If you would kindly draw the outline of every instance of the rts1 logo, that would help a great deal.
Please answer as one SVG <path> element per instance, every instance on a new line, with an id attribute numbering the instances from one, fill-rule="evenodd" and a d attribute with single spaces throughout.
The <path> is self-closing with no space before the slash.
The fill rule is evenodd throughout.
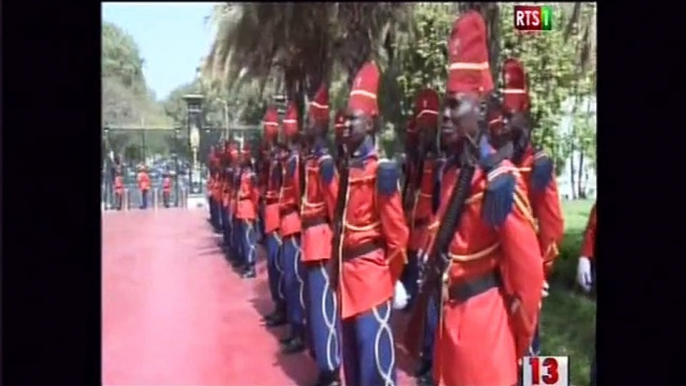
<path id="1" fill-rule="evenodd" d="M 525 31 L 540 30 L 548 31 L 552 29 L 552 8 L 549 6 L 518 6 L 514 6 L 514 24 L 516 29 Z"/>
<path id="2" fill-rule="evenodd" d="M 569 357 L 565 356 L 540 356 L 538 357 L 524 357 L 522 363 L 522 386 L 569 386 Z"/>

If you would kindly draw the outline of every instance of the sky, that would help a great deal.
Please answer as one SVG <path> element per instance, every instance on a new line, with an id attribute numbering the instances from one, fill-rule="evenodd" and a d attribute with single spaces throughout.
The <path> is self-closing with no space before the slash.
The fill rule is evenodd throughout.
<path id="1" fill-rule="evenodd" d="M 144 74 L 148 85 L 155 93 L 158 100 L 164 99 L 175 88 L 194 79 L 202 57 L 208 54 L 213 38 L 213 32 L 210 24 L 205 21 L 215 3 L 133 3 L 125 3 L 105 2 L 102 7 L 102 19 L 115 24 L 130 34 L 138 45 L 141 55 L 144 60 Z"/>

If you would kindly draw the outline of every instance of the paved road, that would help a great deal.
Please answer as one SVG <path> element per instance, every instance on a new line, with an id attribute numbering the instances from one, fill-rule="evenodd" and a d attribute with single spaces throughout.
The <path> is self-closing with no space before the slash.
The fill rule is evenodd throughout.
<path id="1" fill-rule="evenodd" d="M 103 384 L 108 385 L 274 385 L 312 384 L 315 377 L 314 365 L 305 353 L 294 356 L 284 356 L 279 353 L 278 338 L 288 332 L 283 328 L 270 330 L 260 324 L 260 314 L 269 311 L 270 303 L 262 258 L 257 280 L 243 281 L 230 269 L 217 245 L 217 240 L 206 221 L 206 212 L 180 209 L 167 209 L 158 211 L 106 212 L 103 216 Z M 399 378 L 401 385 L 411 385 L 404 372 Z"/>

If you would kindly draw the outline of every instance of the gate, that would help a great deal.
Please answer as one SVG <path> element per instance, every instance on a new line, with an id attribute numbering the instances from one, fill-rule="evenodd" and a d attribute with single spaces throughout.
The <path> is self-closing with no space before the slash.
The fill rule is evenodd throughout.
<path id="1" fill-rule="evenodd" d="M 181 193 L 187 184 L 185 176 L 190 165 L 190 148 L 188 144 L 188 133 L 180 127 L 108 126 L 103 128 L 102 148 L 103 152 L 103 178 L 102 182 L 103 200 L 106 208 L 111 208 L 114 203 L 113 186 L 116 168 L 121 169 L 125 187 L 129 193 L 129 206 L 133 208 L 141 205 L 141 196 L 137 188 L 137 181 L 138 165 L 145 164 L 149 173 L 153 190 L 149 194 L 150 206 L 154 203 L 153 193 L 156 189 L 161 193 L 163 174 L 168 173 L 172 178 L 171 205 L 177 205 L 180 200 Z"/>
<path id="2" fill-rule="evenodd" d="M 114 197 L 113 184 L 117 166 L 122 170 L 125 188 L 129 193 L 129 207 L 135 208 L 141 205 L 141 196 L 137 187 L 138 165 L 142 163 L 146 165 L 151 179 L 152 187 L 161 193 L 163 173 L 169 173 L 173 180 L 171 195 L 171 206 L 178 206 L 183 200 L 183 193 L 190 188 L 190 174 L 192 170 L 193 156 L 190 144 L 190 129 L 179 127 L 107 126 L 103 128 L 102 149 L 102 201 L 106 208 L 113 208 Z M 197 160 L 202 176 L 200 186 L 205 194 L 206 187 L 207 163 L 210 146 L 219 144 L 228 136 L 232 137 L 240 143 L 249 143 L 252 149 L 256 149 L 261 137 L 260 125 L 236 125 L 229 128 L 203 127 L 200 131 Z"/>

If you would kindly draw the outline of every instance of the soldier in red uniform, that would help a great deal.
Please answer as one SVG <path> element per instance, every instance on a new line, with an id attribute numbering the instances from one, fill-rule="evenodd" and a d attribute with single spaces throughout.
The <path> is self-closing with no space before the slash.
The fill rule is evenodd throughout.
<path id="1" fill-rule="evenodd" d="M 259 199 L 259 194 L 257 182 L 257 177 L 253 168 L 251 152 L 248 145 L 244 144 L 240 159 L 240 167 L 238 175 L 236 214 L 235 216 L 238 221 L 239 226 L 237 230 L 241 243 L 242 260 L 244 264 L 243 278 L 254 278 L 256 275 L 255 268 L 257 231 L 256 227 L 257 211 Z"/>
<path id="2" fill-rule="evenodd" d="M 221 210 L 221 217 L 223 233 L 223 244 L 225 249 L 226 257 L 231 261 L 233 261 L 233 257 L 230 253 L 232 244 L 232 215 L 230 212 L 230 202 L 232 183 L 231 155 L 231 151 L 235 144 L 232 144 L 228 139 L 224 144 L 221 159 L 221 170 L 220 172 L 222 185 Z"/>
<path id="3" fill-rule="evenodd" d="M 117 211 L 122 209 L 124 190 L 124 183 L 122 173 L 120 168 L 117 168 L 114 182 L 115 202 L 115 207 Z"/>
<path id="4" fill-rule="evenodd" d="M 275 107 L 269 106 L 263 119 L 264 140 L 269 154 L 265 157 L 266 167 L 265 208 L 264 216 L 269 285 L 272 298 L 276 307 L 271 314 L 265 316 L 265 321 L 268 326 L 278 326 L 287 323 L 284 270 L 280 254 L 282 241 L 279 232 L 280 226 L 279 203 L 279 196 L 282 179 L 282 168 L 277 157 L 278 113 Z"/>
<path id="5" fill-rule="evenodd" d="M 229 182 L 228 211 L 229 215 L 227 219 L 230 225 L 230 245 L 229 249 L 230 259 L 234 268 L 241 270 L 245 263 L 243 259 L 242 244 L 242 240 L 240 232 L 241 227 L 241 223 L 237 216 L 237 208 L 240 180 L 240 164 L 238 144 L 232 141 L 229 151 L 229 170 L 227 174 L 227 179 Z"/>
<path id="6" fill-rule="evenodd" d="M 379 160 L 375 147 L 373 134 L 379 129 L 380 121 L 377 99 L 377 93 L 380 74 L 376 64 L 372 62 L 364 65 L 355 77 L 347 106 L 344 138 L 348 156 L 346 161 L 347 167 L 342 169 L 335 220 L 334 271 L 341 308 L 342 330 L 342 349 L 344 368 L 345 384 L 361 386 L 393 385 L 396 381 L 395 347 L 390 322 L 394 289 L 402 289 L 399 278 L 406 262 L 408 231 L 405 221 L 399 187 L 399 167 L 389 160 Z"/>
<path id="7" fill-rule="evenodd" d="M 340 327 L 335 296 L 332 288 L 327 265 L 331 256 L 332 224 L 338 188 L 335 163 L 326 146 L 326 136 L 329 124 L 328 89 L 322 86 L 311 103 L 308 116 L 309 120 L 306 126 L 306 139 L 308 151 L 305 160 L 304 196 L 302 202 L 302 260 L 307 272 L 308 298 L 308 320 L 316 362 L 319 372 L 315 386 L 339 385 L 340 352 L 338 335 Z"/>
<path id="8" fill-rule="evenodd" d="M 585 233 L 582 247 L 580 253 L 577 276 L 579 285 L 588 293 L 592 291 L 594 282 L 595 271 L 592 263 L 595 259 L 596 229 L 597 223 L 596 204 L 594 203 L 590 214 Z M 597 383 L 596 378 L 596 357 L 594 354 L 594 357 L 591 369 L 591 377 L 590 386 L 596 386 Z"/>
<path id="9" fill-rule="evenodd" d="M 138 185 L 141 196 L 141 204 L 140 209 L 147 209 L 147 203 L 148 195 L 150 187 L 150 179 L 146 169 L 145 165 L 141 164 L 139 168 L 139 172 L 137 178 Z"/>
<path id="10" fill-rule="evenodd" d="M 286 142 L 286 148 L 281 150 L 281 161 L 283 177 L 279 198 L 280 232 L 282 239 L 282 259 L 284 270 L 284 279 L 289 321 L 291 329 L 290 336 L 282 341 L 285 353 L 294 353 L 302 351 L 305 347 L 305 289 L 306 273 L 302 264 L 301 253 L 301 227 L 300 208 L 302 187 L 301 182 L 301 157 L 298 142 L 298 117 L 295 104 L 291 102 L 288 106 L 283 122 L 283 131 Z"/>
<path id="11" fill-rule="evenodd" d="M 439 385 L 468 386 L 516 385 L 518 378 L 518 361 L 525 353 L 533 336 L 539 312 L 544 277 L 537 237 L 528 215 L 515 204 L 515 187 L 524 189 L 525 184 L 509 160 L 501 158 L 488 143 L 480 107 L 485 95 L 493 90 L 488 63 L 485 22 L 478 12 L 470 11 L 458 19 L 453 27 L 449 43 L 449 70 L 441 130 L 451 140 L 446 145 L 449 157 L 442 171 L 437 222 L 446 225 L 459 216 L 452 230 L 442 225 L 432 237 L 429 250 L 439 254 L 430 258 L 445 263 L 439 276 L 441 307 L 434 351 L 433 374 Z M 449 235 L 446 245 L 436 252 L 432 244 L 443 234 Z"/>
<path id="12" fill-rule="evenodd" d="M 521 62 L 510 58 L 505 61 L 503 68 L 504 88 L 501 108 L 491 109 L 489 120 L 491 143 L 510 159 L 518 169 L 526 185 L 526 189 L 517 192 L 517 197 L 527 197 L 530 205 L 526 205 L 526 200 L 517 199 L 517 204 L 523 207 L 537 227 L 539 244 L 542 254 L 545 274 L 550 274 L 553 262 L 558 254 L 558 246 L 564 234 L 564 225 L 561 206 L 555 176 L 553 161 L 544 150 L 536 150 L 531 143 L 531 127 L 528 121 L 530 103 L 525 72 Z M 537 328 L 528 354 L 536 357 L 540 352 L 539 329 Z M 497 114 L 500 109 L 503 115 Z M 548 294 L 544 291 L 544 297 Z"/>
<path id="13" fill-rule="evenodd" d="M 437 156 L 436 135 L 438 120 L 439 97 L 437 91 L 430 89 L 426 89 L 421 91 L 416 95 L 412 128 L 414 132 L 408 132 L 408 138 L 413 138 L 411 146 L 417 152 L 413 161 L 408 164 L 410 172 L 407 176 L 408 181 L 406 181 L 408 206 L 407 212 L 410 234 L 408 245 L 408 263 L 401 277 L 404 287 L 408 290 L 409 300 L 406 308 L 410 308 L 417 294 L 420 267 L 418 256 L 422 255 L 422 250 L 426 245 L 427 230 L 430 223 L 432 212 L 432 193 L 434 182 L 434 168 Z"/>
<path id="14" fill-rule="evenodd" d="M 163 204 L 165 208 L 169 208 L 170 206 L 171 184 L 171 178 L 167 172 L 166 171 L 163 175 L 162 187 L 163 195 Z"/>

